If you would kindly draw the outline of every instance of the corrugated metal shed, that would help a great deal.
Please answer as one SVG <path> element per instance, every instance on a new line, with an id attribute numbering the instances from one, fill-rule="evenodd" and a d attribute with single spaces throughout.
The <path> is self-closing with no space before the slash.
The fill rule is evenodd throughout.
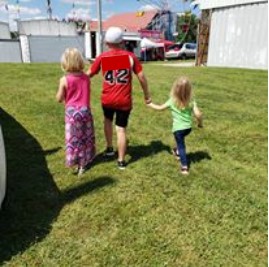
<path id="1" fill-rule="evenodd" d="M 198 4 L 200 9 L 202 10 L 206 9 L 210 9 L 217 8 L 233 6 L 249 4 L 265 2 L 266 2 L 267 4 L 268 0 L 196 0 L 194 4 Z"/>
<path id="2" fill-rule="evenodd" d="M 20 44 L 18 40 L 1 40 L 0 43 L 0 62 L 14 62 L 18 63 L 22 62 L 20 46 Z"/>
<path id="3" fill-rule="evenodd" d="M 209 49 L 207 65 L 210 66 L 239 67 L 261 69 L 268 69 L 268 25 L 267 21 L 268 13 L 268 3 L 259 3 L 251 5 L 238 6 L 227 8 L 217 9 L 212 12 L 210 36 L 209 41 Z"/>
<path id="4" fill-rule="evenodd" d="M 71 47 L 76 47 L 84 56 L 84 36 L 80 36 L 76 37 L 72 36 L 29 36 L 30 58 L 31 62 L 59 62 L 62 54 L 66 48 Z"/>
<path id="5" fill-rule="evenodd" d="M 260 69 L 268 69 L 268 1 L 260 0 L 199 0 L 200 6 L 203 12 L 208 12 L 212 15 L 209 16 L 210 23 L 209 42 L 206 66 L 232 67 L 236 67 Z M 198 47 L 201 45 L 199 42 Z"/>

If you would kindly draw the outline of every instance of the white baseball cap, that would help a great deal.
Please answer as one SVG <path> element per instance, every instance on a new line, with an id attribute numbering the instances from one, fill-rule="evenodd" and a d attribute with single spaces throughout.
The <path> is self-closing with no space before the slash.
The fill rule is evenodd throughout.
<path id="1" fill-rule="evenodd" d="M 106 32 L 105 37 L 105 41 L 108 43 L 112 43 L 117 44 L 122 42 L 123 38 L 123 31 L 118 27 L 110 27 Z"/>

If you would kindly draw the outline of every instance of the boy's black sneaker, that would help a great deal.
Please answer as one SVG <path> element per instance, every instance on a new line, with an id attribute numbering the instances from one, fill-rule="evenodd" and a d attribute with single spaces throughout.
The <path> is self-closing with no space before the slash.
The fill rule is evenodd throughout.
<path id="1" fill-rule="evenodd" d="M 115 154 L 114 149 L 113 151 L 113 147 L 107 147 L 103 154 L 104 157 L 113 157 Z"/>
<path id="2" fill-rule="evenodd" d="M 124 160 L 122 161 L 118 161 L 117 164 L 119 169 L 124 170 L 125 169 L 127 165 L 125 161 Z"/>

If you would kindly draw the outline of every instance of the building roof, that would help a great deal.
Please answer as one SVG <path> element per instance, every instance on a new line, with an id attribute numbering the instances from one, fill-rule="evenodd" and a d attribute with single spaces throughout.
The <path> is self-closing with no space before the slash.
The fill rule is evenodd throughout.
<path id="1" fill-rule="evenodd" d="M 152 11 L 134 12 L 124 13 L 118 14 L 111 17 L 105 21 L 103 21 L 102 28 L 105 32 L 110 26 L 120 27 L 123 31 L 130 32 L 137 32 L 141 29 L 145 29 L 152 20 L 156 15 L 159 12 L 156 10 Z M 96 21 L 91 21 L 90 24 L 90 30 L 95 32 L 98 28 L 98 22 Z"/>
<path id="2" fill-rule="evenodd" d="M 206 9 L 219 8 L 224 7 L 241 5 L 259 3 L 264 2 L 268 2 L 268 0 L 197 0 L 193 2 L 192 5 L 198 4 L 201 10 Z"/>

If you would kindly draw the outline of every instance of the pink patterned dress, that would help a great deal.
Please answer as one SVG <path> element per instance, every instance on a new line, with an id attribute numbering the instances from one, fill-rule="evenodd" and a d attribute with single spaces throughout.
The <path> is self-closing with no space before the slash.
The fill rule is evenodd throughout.
<path id="1" fill-rule="evenodd" d="M 95 156 L 96 151 L 95 147 L 95 143 L 94 124 L 93 117 L 91 113 L 90 104 L 90 82 L 88 76 L 83 73 L 74 74 L 70 73 L 66 75 L 67 87 L 65 93 L 65 133 L 66 155 L 66 165 L 69 167 L 76 165 L 83 167 L 92 162 Z"/>

